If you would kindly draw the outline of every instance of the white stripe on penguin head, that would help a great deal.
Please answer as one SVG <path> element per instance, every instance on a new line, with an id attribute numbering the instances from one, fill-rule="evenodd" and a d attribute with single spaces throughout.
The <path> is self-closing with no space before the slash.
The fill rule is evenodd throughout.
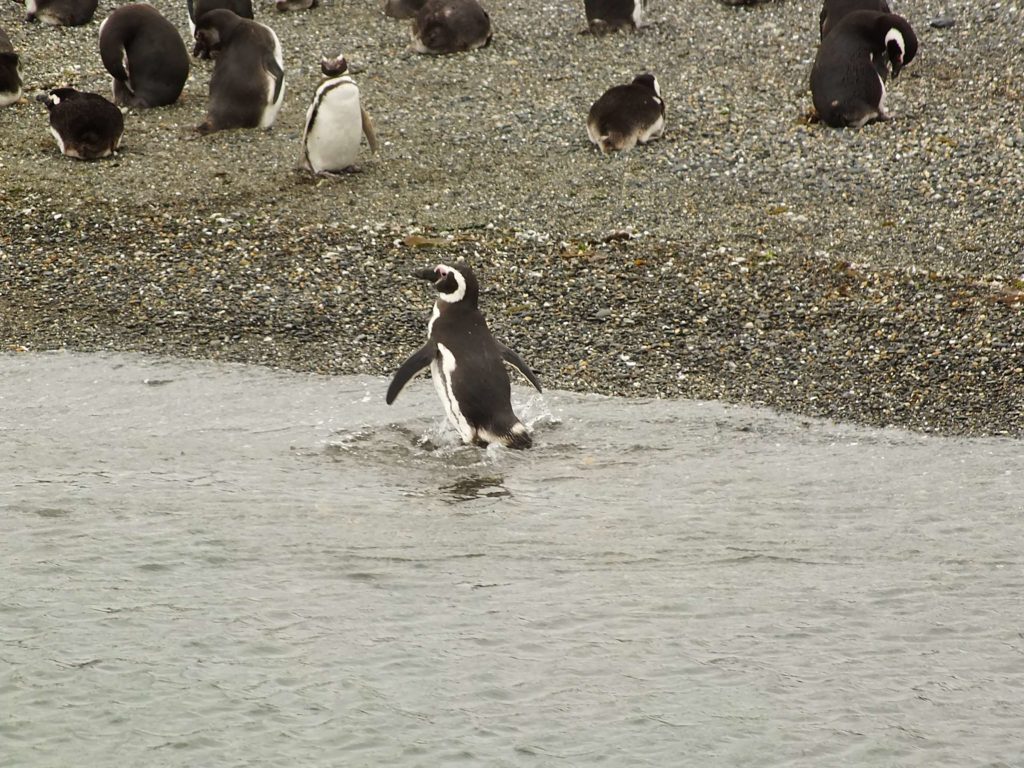
<path id="1" fill-rule="evenodd" d="M 439 299 L 452 304 L 460 301 L 465 297 L 466 291 L 466 281 L 463 275 L 457 270 L 443 264 L 438 264 L 435 270 L 441 277 L 441 280 L 449 274 L 453 275 L 457 284 L 457 289 L 450 293 L 439 293 Z"/>
<path id="2" fill-rule="evenodd" d="M 890 43 L 895 42 L 899 50 L 899 59 L 901 62 L 906 49 L 904 37 L 898 29 L 894 27 L 889 30 L 884 39 L 887 47 Z"/>

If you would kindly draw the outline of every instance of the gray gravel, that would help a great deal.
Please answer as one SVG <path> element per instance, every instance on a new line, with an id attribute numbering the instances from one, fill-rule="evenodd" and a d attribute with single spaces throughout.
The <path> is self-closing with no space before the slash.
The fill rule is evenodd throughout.
<path id="1" fill-rule="evenodd" d="M 483 278 L 485 310 L 497 335 L 522 352 L 550 387 L 630 395 L 717 398 L 848 420 L 951 434 L 1024 434 L 1024 57 L 1020 6 L 970 0 L 947 9 L 917 1 L 898 4 L 922 40 L 918 58 L 891 88 L 888 103 L 895 120 L 856 131 L 835 131 L 808 121 L 807 77 L 817 42 L 817 3 L 804 0 L 732 8 L 714 0 L 653 3 L 643 32 L 597 38 L 583 34 L 582 2 L 530 0 L 487 3 L 496 30 L 493 45 L 475 53 L 438 58 L 409 55 L 407 23 L 384 18 L 377 3 L 365 0 L 283 15 L 262 4 L 256 17 L 276 29 L 285 50 L 289 94 L 272 131 L 231 131 L 199 139 L 190 129 L 203 119 L 210 63 L 196 61 L 182 102 L 170 108 L 128 112 L 122 153 L 112 160 L 85 164 L 60 157 L 47 129 L 45 108 L 31 100 L 0 111 L 0 344 L 6 349 L 125 349 L 254 362 L 322 372 L 388 374 L 420 343 L 432 299 L 427 286 L 405 276 L 410 268 L 465 257 Z M 324 181 L 296 172 L 305 109 L 319 79 L 319 56 L 342 52 L 353 67 L 384 147 L 378 156 L 364 155 L 361 173 Z M 27 94 L 65 83 L 107 94 L 110 84 L 96 50 L 97 26 L 114 5 L 101 1 L 95 22 L 74 30 L 25 25 L 15 3 L 0 5 L 0 22 L 22 55 Z M 647 69 L 657 74 L 668 109 L 666 137 L 621 157 L 603 157 L 586 141 L 585 112 L 602 91 Z M 154 3 L 187 34 L 185 3 Z M 938 30 L 927 22 L 941 15 L 956 23 Z"/>

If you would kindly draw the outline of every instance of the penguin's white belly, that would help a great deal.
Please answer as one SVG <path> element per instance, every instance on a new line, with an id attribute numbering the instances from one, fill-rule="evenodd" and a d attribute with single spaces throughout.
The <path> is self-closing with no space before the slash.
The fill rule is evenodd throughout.
<path id="1" fill-rule="evenodd" d="M 271 127 L 275 121 L 278 112 L 282 104 L 285 92 L 285 83 L 282 76 L 279 93 L 274 94 L 278 87 L 277 80 L 270 72 L 265 72 L 265 77 L 267 81 L 267 104 L 264 109 L 258 127 L 265 129 Z M 263 26 L 271 33 L 274 43 L 274 59 L 283 73 L 283 55 L 280 42 L 276 34 L 269 27 Z"/>
<path id="2" fill-rule="evenodd" d="M 663 135 L 665 126 L 664 115 L 659 115 L 656 121 L 649 127 L 640 131 L 638 139 L 639 143 L 644 144 Z"/>
<path id="3" fill-rule="evenodd" d="M 448 419 L 458 431 L 464 442 L 472 442 L 476 431 L 467 421 L 454 394 L 451 377 L 457 366 L 454 356 L 443 344 L 437 344 L 439 356 L 435 357 L 431 364 L 432 381 L 444 407 Z"/>
<path id="4" fill-rule="evenodd" d="M 310 168 L 315 172 L 330 171 L 339 171 L 354 164 L 358 155 L 362 133 L 362 122 L 358 87 L 350 81 L 326 90 L 322 87 L 307 111 L 307 122 L 304 142 Z"/>

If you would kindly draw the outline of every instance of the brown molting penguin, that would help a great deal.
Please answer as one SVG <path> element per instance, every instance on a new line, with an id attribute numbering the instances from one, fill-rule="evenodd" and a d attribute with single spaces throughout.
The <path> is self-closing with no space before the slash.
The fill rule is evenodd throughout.
<path id="1" fill-rule="evenodd" d="M 396 18 L 413 18 L 411 31 L 412 48 L 416 53 L 433 54 L 447 54 L 471 50 L 489 45 L 491 38 L 490 17 L 477 0 L 386 0 L 384 11 L 386 15 Z"/>
<path id="2" fill-rule="evenodd" d="M 188 52 L 175 26 L 150 5 L 139 3 L 120 6 L 110 13 L 99 28 L 99 47 L 103 64 L 112 77 L 112 87 L 115 104 L 143 108 L 159 107 L 174 103 L 181 94 L 190 69 Z"/>
<path id="3" fill-rule="evenodd" d="M 590 140 L 600 148 L 602 152 L 631 150 L 637 143 L 644 144 L 663 135 L 665 124 L 665 107 L 657 80 L 652 74 L 645 73 L 638 76 L 629 84 L 616 86 L 605 92 L 590 108 L 587 120 L 587 129 Z"/>
<path id="4" fill-rule="evenodd" d="M 190 35 L 194 41 L 196 20 L 211 10 L 219 8 L 225 8 L 232 11 L 242 18 L 254 19 L 252 0 L 187 0 L 189 16 Z M 192 54 L 200 58 L 209 59 L 213 52 L 207 50 L 201 46 L 199 42 L 195 40 Z"/>
<path id="5" fill-rule="evenodd" d="M 119 147 L 124 127 L 123 115 L 116 106 L 98 94 L 79 91 L 73 88 L 57 88 L 38 98 L 45 103 L 49 112 L 50 128 L 62 153 L 68 157 L 84 160 L 93 160 L 110 156 Z"/>
<path id="6" fill-rule="evenodd" d="M 14 50 L 10 40 L 5 31 L 0 27 L 0 107 L 9 105 L 18 101 L 22 95 L 22 86 L 20 58 Z"/>
<path id="7" fill-rule="evenodd" d="M 51 26 L 81 26 L 91 21 L 97 8 L 98 0 L 25 0 L 26 10 L 26 22 L 38 21 Z"/>
<path id="8" fill-rule="evenodd" d="M 603 34 L 624 29 L 635 30 L 641 26 L 643 15 L 647 5 L 647 0 L 584 0 L 585 13 L 590 31 L 594 34 Z"/>
<path id="9" fill-rule="evenodd" d="M 281 45 L 275 33 L 266 25 L 240 17 L 228 9 L 215 9 L 203 15 L 197 22 L 196 40 L 210 50 L 218 51 L 209 85 L 209 100 L 206 120 L 195 129 L 202 134 L 237 128 L 269 128 L 274 122 L 284 98 L 285 78 Z"/>

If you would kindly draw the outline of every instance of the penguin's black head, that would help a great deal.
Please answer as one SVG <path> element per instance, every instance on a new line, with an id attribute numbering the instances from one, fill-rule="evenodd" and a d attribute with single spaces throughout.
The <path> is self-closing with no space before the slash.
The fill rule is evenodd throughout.
<path id="1" fill-rule="evenodd" d="M 660 88 L 656 78 L 653 74 L 648 73 L 644 73 L 635 77 L 631 84 L 647 88 L 653 91 L 656 95 L 660 97 Z"/>
<path id="2" fill-rule="evenodd" d="M 328 77 L 336 77 L 344 74 L 348 69 L 348 65 L 346 60 L 343 55 L 338 55 L 336 58 L 330 59 L 325 56 L 322 57 L 320 65 L 322 73 Z"/>
<path id="3" fill-rule="evenodd" d="M 900 16 L 891 15 L 888 17 L 892 23 L 885 35 L 886 52 L 889 60 L 894 78 L 898 76 L 902 68 L 911 62 L 916 54 L 918 43 L 915 33 L 908 23 Z"/>
<path id="4" fill-rule="evenodd" d="M 439 300 L 449 304 L 462 302 L 469 306 L 477 307 L 479 289 L 477 280 L 471 269 L 465 265 L 461 265 L 457 268 L 439 263 L 436 267 L 417 271 L 412 274 L 418 278 L 431 281 L 439 294 Z"/>
<path id="5" fill-rule="evenodd" d="M 82 93 L 71 87 L 61 87 L 49 91 L 36 97 L 38 101 L 43 102 L 47 107 L 49 111 L 61 103 L 76 98 Z"/>

